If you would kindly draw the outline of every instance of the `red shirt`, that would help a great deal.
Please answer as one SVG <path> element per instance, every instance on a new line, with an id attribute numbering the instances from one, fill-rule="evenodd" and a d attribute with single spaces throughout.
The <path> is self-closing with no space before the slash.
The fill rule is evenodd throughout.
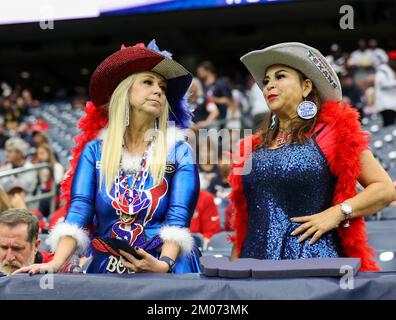
<path id="1" fill-rule="evenodd" d="M 190 231 L 193 233 L 199 233 L 203 234 L 204 238 L 211 238 L 215 234 L 221 232 L 220 218 L 219 214 L 218 209 L 214 201 L 214 196 L 210 193 L 204 190 L 201 190 L 199 196 L 196 208 L 190 224 Z"/>

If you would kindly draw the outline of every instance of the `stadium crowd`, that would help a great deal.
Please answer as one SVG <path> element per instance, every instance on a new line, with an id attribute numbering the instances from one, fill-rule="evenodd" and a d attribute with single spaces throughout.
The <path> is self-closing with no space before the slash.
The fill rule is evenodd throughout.
<path id="1" fill-rule="evenodd" d="M 240 139 L 244 137 L 243 129 L 255 131 L 268 124 L 270 113 L 261 91 L 251 77 L 247 77 L 244 84 L 236 84 L 226 75 L 218 75 L 216 66 L 211 61 L 203 61 L 196 67 L 194 79 L 190 88 L 189 101 L 193 111 L 193 123 L 188 134 L 196 153 L 196 159 L 199 166 L 201 190 L 190 228 L 192 233 L 199 235 L 203 241 L 201 248 L 206 249 L 211 238 L 221 232 L 232 231 L 230 221 L 232 209 L 227 198 L 230 192 L 228 177 L 230 170 L 230 153 L 236 150 Z M 17 84 L 9 85 L 4 78 L 0 88 L 0 173 L 7 176 L 0 175 L 0 211 L 8 213 L 5 222 L 11 219 L 12 208 L 27 209 L 35 215 L 39 223 L 38 228 L 40 234 L 45 234 L 66 214 L 61 199 L 60 185 L 69 168 L 61 164 L 60 155 L 54 150 L 52 138 L 49 132 L 51 125 L 42 117 L 32 111 L 40 109 L 44 103 L 34 99 L 28 88 L 23 88 Z M 378 46 L 376 39 L 359 39 L 356 50 L 350 53 L 345 52 L 338 44 L 332 44 L 326 57 L 340 77 L 344 101 L 355 107 L 361 115 L 361 119 L 377 114 L 381 116 L 384 128 L 396 123 L 396 50 L 386 51 Z M 12 169 L 28 169 L 39 163 L 47 163 L 48 167 L 5 175 Z M 52 257 L 45 252 L 36 250 L 35 261 L 44 261 Z M 55 190 L 50 197 L 31 202 L 32 197 L 48 194 Z M 30 225 L 32 221 L 20 212 L 18 216 L 21 221 Z M 225 133 L 219 139 L 218 131 Z M 33 236 L 29 236 L 33 241 L 38 240 Z"/>

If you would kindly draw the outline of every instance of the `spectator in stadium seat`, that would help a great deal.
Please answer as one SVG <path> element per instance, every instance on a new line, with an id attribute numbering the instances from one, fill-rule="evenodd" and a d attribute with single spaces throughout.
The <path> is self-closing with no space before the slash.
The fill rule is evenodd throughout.
<path id="1" fill-rule="evenodd" d="M 62 165 L 57 161 L 51 148 L 49 145 L 44 143 L 45 144 L 40 144 L 37 148 L 37 163 L 49 163 L 50 168 L 44 168 L 39 170 L 38 173 L 39 188 L 41 192 L 45 193 L 51 191 L 53 184 L 55 184 L 55 190 L 58 196 L 60 191 L 59 186 L 63 179 L 64 173 L 64 169 Z M 50 209 L 50 199 L 44 199 L 40 201 L 39 210 L 47 217 L 51 214 Z"/>
<path id="2" fill-rule="evenodd" d="M 370 39 L 368 42 L 368 46 L 375 58 L 374 66 L 378 66 L 388 61 L 388 56 L 385 50 L 381 48 L 378 47 L 378 43 L 376 39 Z"/>
<path id="3" fill-rule="evenodd" d="M 208 188 L 206 189 L 216 197 L 224 198 L 229 195 L 228 194 L 228 190 L 230 189 L 229 181 L 228 183 L 228 178 L 230 171 L 230 165 L 228 161 L 228 157 L 223 156 L 220 160 L 219 158 L 219 162 L 217 166 L 219 169 L 219 174 L 214 177 L 210 182 Z"/>
<path id="4" fill-rule="evenodd" d="M 189 101 L 193 111 L 193 119 L 192 117 L 193 124 L 191 128 L 194 130 L 198 130 L 202 128 L 216 128 L 216 119 L 219 115 L 219 111 L 216 104 L 212 100 L 205 97 L 202 86 L 198 78 L 194 78 L 191 85 L 189 89 L 190 96 L 189 97 Z"/>
<path id="5" fill-rule="evenodd" d="M 22 121 L 16 129 L 17 135 L 31 146 L 32 146 L 33 143 L 32 132 L 31 132 L 29 123 L 25 121 Z"/>
<path id="6" fill-rule="evenodd" d="M 18 272 L 38 273 L 42 269 L 58 272 L 73 254 L 86 252 L 90 239 L 86 231 L 93 225 L 92 260 L 87 270 L 88 273 L 124 273 L 129 272 L 188 273 L 200 271 L 199 258 L 200 254 L 189 231 L 190 222 L 199 194 L 199 183 L 198 172 L 190 147 L 185 140 L 185 134 L 180 128 L 188 128 L 190 124 L 190 112 L 184 98 L 193 77 L 185 68 L 170 58 L 170 52 L 160 50 L 153 40 L 146 48 L 142 43 L 129 48 L 124 46 L 101 63 L 93 74 L 90 83 L 90 95 L 92 99 L 85 108 L 86 116 L 78 123 L 83 132 L 79 137 L 75 148 L 73 165 L 62 187 L 65 194 L 71 193 L 66 205 L 67 213 L 65 221 L 56 225 L 52 230 L 47 241 L 56 253 L 51 263 L 21 268 Z M 114 247 L 115 238 L 136 251 L 143 258 L 139 260 L 131 255 Z M 171 120 L 177 125 L 172 127 Z"/>
<path id="7" fill-rule="evenodd" d="M 241 59 L 262 90 L 272 114 L 272 122 L 269 127 L 253 136 L 245 139 L 241 145 L 240 154 L 243 161 L 237 158 L 230 176 L 232 191 L 230 198 L 235 209 L 233 223 L 235 229 L 232 258 L 283 259 L 357 257 L 361 258 L 361 271 L 379 270 L 372 256 L 372 249 L 368 247 L 364 221 L 364 217 L 374 214 L 396 199 L 396 193 L 391 179 L 369 150 L 367 135 L 361 128 L 356 110 L 340 101 L 342 97 L 340 82 L 336 74 L 320 52 L 316 49 L 301 43 L 292 42 L 279 44 L 245 54 Z M 357 181 L 363 186 L 364 190 L 356 194 Z"/>
<path id="8" fill-rule="evenodd" d="M 328 62 L 332 67 L 337 74 L 343 73 L 346 72 L 346 65 L 348 57 L 348 56 L 337 43 L 333 43 L 330 48 L 331 52 L 330 55 L 326 56 L 326 59 Z"/>
<path id="9" fill-rule="evenodd" d="M 31 162 L 26 159 L 27 154 L 29 149 L 29 145 L 23 140 L 17 137 L 13 137 L 6 141 L 6 157 L 7 163 L 0 168 L 0 170 L 7 170 L 19 168 L 30 168 L 33 166 Z M 27 172 L 21 173 L 13 175 L 15 177 L 20 179 L 24 181 L 26 187 L 25 189 L 28 195 L 31 195 L 35 190 L 37 186 L 37 171 L 29 171 Z"/>
<path id="10" fill-rule="evenodd" d="M 18 97 L 16 100 L 15 105 L 15 109 L 19 111 L 20 114 L 23 118 L 29 115 L 29 111 L 28 106 L 25 102 L 25 101 L 22 97 Z"/>
<path id="11" fill-rule="evenodd" d="M 33 131 L 32 135 L 33 141 L 33 146 L 37 148 L 39 145 L 44 144 L 49 144 L 49 141 L 47 136 L 46 135 L 46 134 L 41 131 Z"/>
<path id="12" fill-rule="evenodd" d="M 204 240 L 204 248 L 206 248 L 208 242 L 213 235 L 220 232 L 221 228 L 219 212 L 214 200 L 214 196 L 210 193 L 206 191 L 201 189 L 198 200 L 196 208 L 193 216 L 191 220 L 190 231 L 194 233 L 202 233 Z"/>
<path id="13" fill-rule="evenodd" d="M 365 39 L 359 39 L 358 44 L 358 49 L 352 52 L 347 62 L 348 69 L 352 70 L 353 74 L 354 80 L 363 93 L 371 83 L 374 75 L 377 58 L 373 51 L 367 47 L 367 43 Z"/>
<path id="14" fill-rule="evenodd" d="M 197 70 L 197 77 L 202 81 L 204 88 L 205 96 L 213 101 L 217 106 L 219 110 L 218 122 L 219 122 L 220 129 L 224 128 L 226 122 L 227 110 L 231 106 L 233 98 L 231 88 L 227 82 L 222 79 L 219 79 L 217 74 L 216 69 L 212 62 L 208 61 L 204 61 L 198 65 Z"/>
<path id="15" fill-rule="evenodd" d="M 217 145 L 210 137 L 205 137 L 207 138 L 200 142 L 198 152 L 198 160 L 199 164 L 198 166 L 201 178 L 205 186 L 209 186 L 213 179 L 219 179 L 220 175 L 220 170 L 218 164 L 219 163 L 218 152 L 216 149 Z"/>
<path id="16" fill-rule="evenodd" d="M 8 177 L 10 178 L 5 178 L 2 182 L 2 187 L 3 189 L 7 194 L 10 201 L 11 207 L 16 208 L 26 208 L 26 204 L 25 199 L 26 196 L 25 185 L 22 180 L 19 179 L 14 177 Z"/>
<path id="17" fill-rule="evenodd" d="M 15 130 L 19 124 L 21 122 L 22 118 L 20 111 L 15 108 L 10 98 L 5 98 L 0 106 L 0 116 L 4 117 L 4 122 L 7 129 L 10 130 Z"/>
<path id="18" fill-rule="evenodd" d="M 374 102 L 377 112 L 379 112 L 383 120 L 383 125 L 388 126 L 392 125 L 396 123 L 396 59 L 391 59 L 390 62 L 387 56 L 382 61 L 382 63 L 377 66 L 376 71 L 374 87 L 374 96 L 375 102 Z"/>
<path id="19" fill-rule="evenodd" d="M 351 105 L 357 109 L 360 115 L 360 119 L 364 118 L 363 117 L 363 116 L 362 93 L 360 89 L 355 83 L 351 74 L 347 72 L 340 74 L 340 80 L 342 88 L 343 100 L 346 103 Z"/>
<path id="20" fill-rule="evenodd" d="M 40 233 L 47 230 L 47 223 L 46 219 L 43 215 L 40 210 L 28 208 L 26 202 L 26 185 L 23 180 L 16 178 L 13 177 L 9 178 L 5 178 L 2 184 L 2 188 L 6 192 L 10 203 L 10 208 L 27 209 L 34 214 L 35 214 L 39 222 Z"/>
<path id="21" fill-rule="evenodd" d="M 45 132 L 49 129 L 49 125 L 48 124 L 43 117 L 39 116 L 38 116 L 36 120 L 31 125 L 31 129 L 33 132 L 37 132 L 37 131 L 41 132 Z M 41 141 L 44 142 L 46 141 Z M 42 142 L 37 142 L 40 143 Z"/>
<path id="22" fill-rule="evenodd" d="M 22 90 L 21 95 L 24 100 L 25 104 L 29 107 L 33 107 L 34 108 L 39 106 L 40 104 L 40 102 L 32 97 L 31 91 L 27 89 L 23 89 L 25 90 Z"/>
<path id="23" fill-rule="evenodd" d="M 22 267 L 31 265 L 35 260 L 37 253 L 38 253 L 41 240 L 37 238 L 39 229 L 37 218 L 26 209 L 17 209 L 13 208 L 5 211 L 0 214 L 0 272 L 9 275 L 13 272 Z"/>

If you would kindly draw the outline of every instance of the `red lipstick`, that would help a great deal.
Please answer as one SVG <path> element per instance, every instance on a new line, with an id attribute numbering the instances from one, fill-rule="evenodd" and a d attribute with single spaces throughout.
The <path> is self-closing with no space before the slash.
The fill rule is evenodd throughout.
<path id="1" fill-rule="evenodd" d="M 268 96 L 268 100 L 271 101 L 274 99 L 278 97 L 279 96 L 275 94 L 271 94 Z"/>

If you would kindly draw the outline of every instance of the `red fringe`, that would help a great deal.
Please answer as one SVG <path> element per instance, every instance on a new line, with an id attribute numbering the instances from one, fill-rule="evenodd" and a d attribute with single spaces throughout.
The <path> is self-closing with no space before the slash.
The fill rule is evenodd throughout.
<path id="1" fill-rule="evenodd" d="M 328 101 L 323 106 L 318 119 L 319 124 L 325 123 L 325 124 L 335 128 L 335 139 L 333 151 L 328 157 L 329 167 L 333 175 L 338 177 L 332 204 L 336 205 L 356 195 L 356 183 L 360 173 L 360 153 L 367 148 L 368 142 L 368 134 L 361 130 L 361 126 L 358 120 L 359 113 L 350 106 L 336 101 Z M 233 166 L 229 179 L 232 190 L 230 197 L 234 210 L 231 222 L 235 233 L 229 240 L 235 243 L 237 254 L 239 255 L 246 234 L 248 218 L 246 198 L 243 191 L 242 176 L 237 174 L 235 170 L 240 170 L 243 166 L 250 153 L 244 154 L 244 146 L 246 141 L 253 144 L 253 151 L 260 142 L 260 138 L 257 134 L 241 141 L 240 146 L 240 156 L 243 160 Z M 352 219 L 350 228 L 339 227 L 338 231 L 341 239 L 341 246 L 344 253 L 347 257 L 356 257 L 361 258 L 361 266 L 360 271 L 376 271 L 380 269 L 372 257 L 375 251 L 368 246 L 367 236 L 365 230 L 365 222 L 363 217 Z"/>

